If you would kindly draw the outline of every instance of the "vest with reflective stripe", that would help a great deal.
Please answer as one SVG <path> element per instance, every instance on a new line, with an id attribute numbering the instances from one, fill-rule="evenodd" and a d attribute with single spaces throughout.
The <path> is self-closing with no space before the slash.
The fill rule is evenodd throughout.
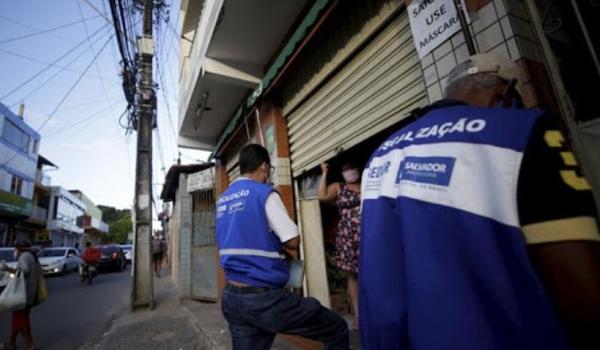
<path id="1" fill-rule="evenodd" d="M 529 260 L 518 216 L 517 190 L 521 161 L 533 127 L 541 115 L 540 111 L 477 108 L 461 106 L 434 110 L 390 137 L 374 154 L 364 172 L 362 183 L 363 206 L 361 227 L 360 288 L 360 321 L 361 337 L 364 349 L 567 349 L 565 338 L 552 306 Z"/>
<path id="2" fill-rule="evenodd" d="M 217 202 L 217 239 L 219 247 L 220 259 L 227 280 L 235 281 L 259 287 L 283 287 L 288 280 L 289 276 L 289 267 L 282 250 L 281 242 L 269 227 L 266 215 L 265 208 L 267 198 L 273 190 L 270 186 L 248 179 L 241 179 L 232 183 Z"/>

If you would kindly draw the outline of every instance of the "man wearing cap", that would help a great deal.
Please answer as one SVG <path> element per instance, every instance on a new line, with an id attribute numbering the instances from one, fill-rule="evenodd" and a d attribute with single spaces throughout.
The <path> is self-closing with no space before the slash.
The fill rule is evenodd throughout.
<path id="1" fill-rule="evenodd" d="M 594 218 L 596 213 L 589 185 L 584 179 L 555 119 L 542 111 L 522 109 L 514 63 L 496 54 L 481 54 L 470 57 L 451 71 L 445 92 L 446 98 L 416 112 L 416 119 L 386 140 L 374 153 L 363 176 L 363 200 L 360 269 L 360 325 L 363 349 L 598 349 L 600 322 L 600 237 Z"/>

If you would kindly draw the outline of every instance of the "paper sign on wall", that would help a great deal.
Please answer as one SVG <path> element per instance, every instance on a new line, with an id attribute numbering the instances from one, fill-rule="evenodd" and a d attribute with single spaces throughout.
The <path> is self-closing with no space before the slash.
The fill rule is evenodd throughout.
<path id="1" fill-rule="evenodd" d="M 408 7 L 408 13 L 414 41 L 420 60 L 426 55 L 446 41 L 461 28 L 460 21 L 457 14 L 457 10 L 453 0 L 413 0 Z"/>

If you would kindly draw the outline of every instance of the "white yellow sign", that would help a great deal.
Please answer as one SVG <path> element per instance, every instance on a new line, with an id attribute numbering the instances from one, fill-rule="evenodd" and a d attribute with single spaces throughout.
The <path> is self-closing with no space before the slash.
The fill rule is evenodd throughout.
<path id="1" fill-rule="evenodd" d="M 457 10 L 453 0 L 413 0 L 408 7 L 408 13 L 415 45 L 420 59 L 439 46 L 462 28 L 457 14 Z"/>

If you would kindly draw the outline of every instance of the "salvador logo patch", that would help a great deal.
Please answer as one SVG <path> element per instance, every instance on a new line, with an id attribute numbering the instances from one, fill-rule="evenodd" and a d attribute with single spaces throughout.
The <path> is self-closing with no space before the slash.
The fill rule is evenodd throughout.
<path id="1" fill-rule="evenodd" d="M 435 185 L 442 186 L 448 186 L 450 182 L 456 158 L 450 157 L 415 157 L 409 156 L 402 161 L 396 178 L 396 184 L 398 184 L 402 181 L 410 181 Z"/>

